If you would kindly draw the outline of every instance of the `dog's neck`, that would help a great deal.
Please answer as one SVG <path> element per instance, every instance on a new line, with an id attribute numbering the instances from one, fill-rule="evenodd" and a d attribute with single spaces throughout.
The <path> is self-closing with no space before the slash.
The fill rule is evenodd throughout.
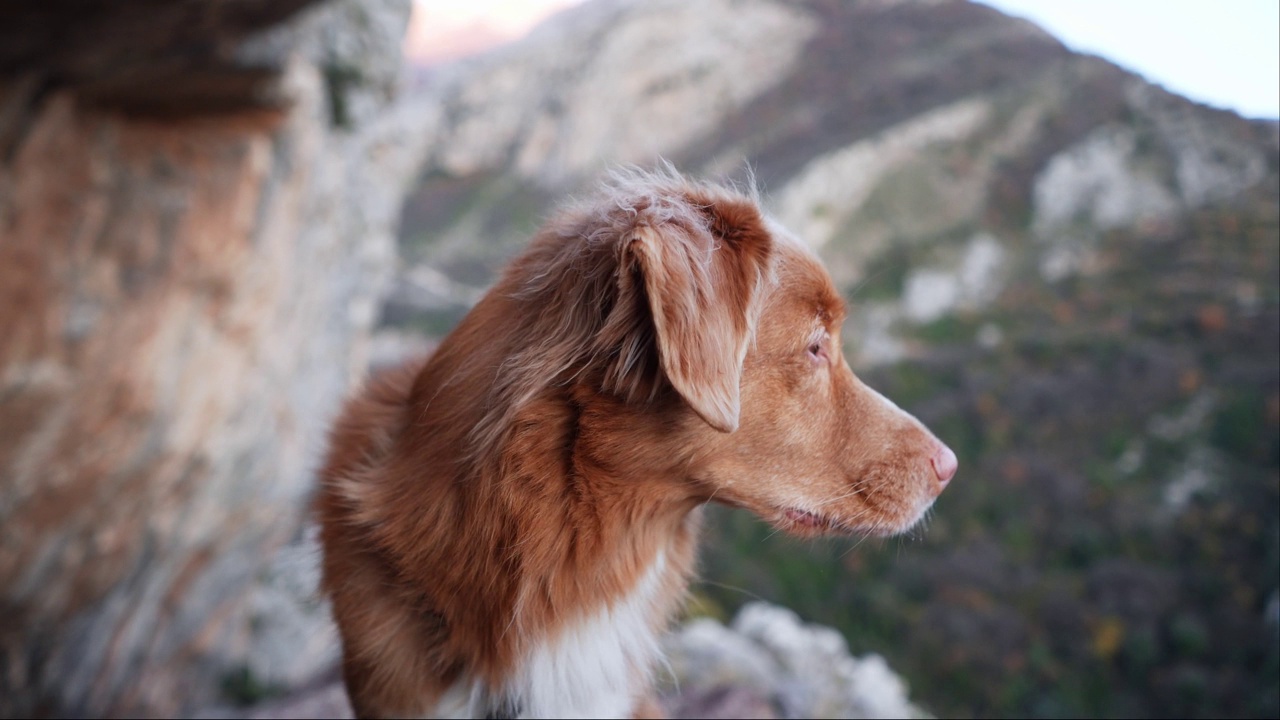
<path id="1" fill-rule="evenodd" d="M 572 388 L 551 390 L 521 411 L 499 461 L 485 479 L 495 498 L 502 498 L 515 521 L 525 523 L 529 532 L 519 535 L 528 549 L 520 554 L 536 561 L 541 581 L 554 583 L 553 576 L 564 575 L 565 582 L 590 594 L 604 590 L 606 595 L 623 593 L 636 575 L 676 539 L 687 533 L 691 514 L 702 502 L 682 476 L 684 459 L 652 451 L 661 444 L 645 442 L 642 436 L 663 434 L 662 428 L 637 419 L 651 413 L 630 413 L 621 402 L 601 399 L 588 383 Z M 636 440 L 626 446 L 598 445 L 599 439 L 625 437 L 616 427 L 625 426 Z M 583 402 L 585 392 L 593 395 L 590 402 Z M 598 580 L 584 585 L 582 577 Z"/>
<path id="2" fill-rule="evenodd" d="M 519 641 L 511 668 L 498 691 L 501 706 L 531 715 L 572 713 L 586 716 L 628 714 L 658 654 L 658 638 L 681 601 L 692 569 L 700 512 L 679 481 L 677 469 L 650 457 L 638 458 L 625 448 L 587 446 L 588 438 L 608 436 L 593 425 L 623 420 L 619 413 L 584 416 L 569 392 L 554 392 L 519 413 L 519 431 L 508 440 L 498 474 L 487 479 L 497 505 L 517 527 L 518 544 L 507 549 L 506 562 L 517 571 L 511 622 Z M 538 457 L 539 448 L 570 449 L 560 463 L 553 465 Z M 564 469 L 548 475 L 546 467 Z"/>
<path id="3" fill-rule="evenodd" d="M 585 382 L 549 388 L 517 411 L 498 452 L 487 460 L 458 466 L 453 477 L 437 477 L 423 487 L 422 468 L 406 465 L 396 469 L 397 482 L 382 497 L 383 512 L 399 518 L 387 526 L 416 528 L 412 542 L 392 541 L 386 545 L 398 571 L 452 599 L 457 607 L 430 609 L 445 616 L 457 641 L 482 650 L 474 671 L 492 688 L 543 647 L 613 608 L 623 608 L 639 588 L 652 590 L 636 617 L 644 618 L 648 637 L 655 637 L 677 609 L 693 567 L 701 500 L 682 479 L 684 458 L 653 450 L 661 444 L 645 440 L 663 436 L 662 424 L 636 419 L 654 414 L 629 411 L 623 402 L 596 396 Z M 408 431 L 412 442 L 429 445 L 462 442 L 460 418 L 449 424 L 412 406 L 410 419 L 425 418 Z M 455 392 L 448 383 L 437 383 L 434 377 L 449 377 L 456 369 L 427 367 L 420 397 L 426 400 Z M 629 437 L 638 439 L 624 447 L 593 446 L 594 438 Z M 410 489 L 431 500 L 410 505 L 398 502 Z M 638 678 L 648 668 L 631 668 Z M 646 575 L 659 565 L 655 580 Z"/>

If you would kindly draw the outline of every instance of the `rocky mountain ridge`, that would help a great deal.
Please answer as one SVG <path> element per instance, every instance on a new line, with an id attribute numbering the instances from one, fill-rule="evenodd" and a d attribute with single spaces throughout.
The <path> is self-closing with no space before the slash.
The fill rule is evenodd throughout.
<path id="1" fill-rule="evenodd" d="M 852 289 L 892 241 L 921 246 L 950 233 L 969 233 L 976 242 L 968 281 L 923 267 L 894 306 L 870 305 L 859 319 L 870 362 L 900 358 L 906 350 L 888 326 L 936 318 L 937 309 L 976 302 L 967 286 L 986 279 L 981 268 L 999 263 L 1004 255 L 990 220 L 992 187 L 1032 186 L 1016 200 L 1032 218 L 1033 234 L 1046 244 L 1041 271 L 1059 278 L 1087 261 L 1065 238 L 1077 216 L 1104 230 L 1172 216 L 1258 185 L 1267 174 L 1266 147 L 1275 148 L 1276 132 L 1267 127 L 1186 103 L 1099 59 L 1072 54 L 1042 30 L 979 5 L 961 2 L 783 3 L 768 2 L 632 3 L 603 0 L 557 16 L 520 42 L 440 70 L 426 92 L 436 103 L 424 127 L 435 140 L 428 148 L 424 180 L 406 212 L 407 245 L 425 259 L 401 277 L 396 300 L 449 306 L 451 296 L 472 299 L 504 257 L 520 244 L 552 202 L 612 163 L 652 162 L 662 155 L 690 173 L 741 176 L 748 163 L 778 218 L 823 252 L 841 284 Z M 1034 156 L 1040 175 L 1023 178 L 1013 165 Z M 1049 120 L 1072 127 L 1046 132 Z M 936 264 L 955 265 L 957 258 L 939 256 Z"/>

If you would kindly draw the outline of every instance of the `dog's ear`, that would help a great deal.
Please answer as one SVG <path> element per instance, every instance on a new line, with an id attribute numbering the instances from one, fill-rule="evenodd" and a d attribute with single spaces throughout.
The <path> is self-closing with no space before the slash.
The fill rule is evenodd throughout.
<path id="1" fill-rule="evenodd" d="M 755 205 L 744 200 L 718 199 L 712 202 L 693 202 L 692 206 L 702 222 L 688 224 L 672 221 L 637 227 L 624 242 L 620 283 L 622 292 L 641 290 L 647 301 L 659 363 L 666 378 L 696 413 L 719 431 L 732 432 L 738 428 L 743 361 L 758 317 L 763 281 L 767 274 L 771 240 Z"/>

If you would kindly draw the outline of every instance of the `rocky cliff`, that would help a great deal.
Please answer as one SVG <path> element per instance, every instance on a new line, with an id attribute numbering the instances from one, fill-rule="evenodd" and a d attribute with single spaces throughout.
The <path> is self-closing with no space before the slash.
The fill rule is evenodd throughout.
<path id="1" fill-rule="evenodd" d="M 172 715 L 205 704 L 238 681 L 252 638 L 245 591 L 272 550 L 294 536 L 306 508 L 312 465 L 335 404 L 365 364 L 367 336 L 392 264 L 400 197 L 427 137 L 395 102 L 407 1 L 312 3 L 298 0 L 274 3 L 168 2 L 18 4 L 0 8 L 0 535 L 0 715 Z"/>
<path id="2" fill-rule="evenodd" d="M 721 513 L 707 553 L 705 595 L 731 607 L 742 601 L 727 585 L 768 597 L 842 629 L 860 651 L 880 651 L 911 681 L 921 705 L 943 714 L 1272 714 L 1280 707 L 1280 659 L 1269 602 L 1280 592 L 1280 351 L 1274 339 L 1280 320 L 1278 125 L 1196 105 L 1099 58 L 1073 53 L 1032 24 L 962 1 L 648 2 L 598 0 L 558 15 L 517 44 L 434 71 L 424 92 L 434 100 L 424 171 L 406 206 L 400 242 L 405 263 L 382 314 L 386 338 L 439 336 L 452 325 L 555 202 L 612 163 L 669 159 L 691 174 L 744 178 L 749 164 L 772 212 L 817 247 L 851 304 L 847 353 L 864 377 L 937 429 L 960 455 L 961 475 L 941 501 L 927 532 L 899 543 L 801 546 L 779 542 L 747 517 Z"/>

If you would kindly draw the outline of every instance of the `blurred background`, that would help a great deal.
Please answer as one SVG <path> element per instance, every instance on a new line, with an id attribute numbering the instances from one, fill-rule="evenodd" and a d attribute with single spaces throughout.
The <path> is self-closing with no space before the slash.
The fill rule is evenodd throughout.
<path id="1" fill-rule="evenodd" d="M 1275 717 L 1280 714 L 1280 12 L 1273 1 L 1206 4 L 927 0 L 587 0 L 583 1 L 219 0 L 0 4 L 0 715 L 293 716 L 347 712 L 335 683 L 336 638 L 314 590 L 316 553 L 305 510 L 328 421 L 366 371 L 433 348 L 560 201 L 589 187 L 610 164 L 668 159 L 689 175 L 744 180 L 750 167 L 772 213 L 818 250 L 850 304 L 845 351 L 858 375 L 920 418 L 957 451 L 962 469 L 923 528 L 892 540 L 791 542 L 742 512 L 714 511 L 687 625 L 671 646 L 681 688 L 665 688 L 676 712 L 765 717 L 930 714 L 949 717 Z M 765 646 L 760 607 L 745 621 L 738 608 L 759 599 L 794 611 L 809 633 L 748 671 L 714 654 L 743 655 L 738 634 Z M 830 656 L 834 681 L 892 689 L 901 704 L 830 702 L 803 663 Z"/>

